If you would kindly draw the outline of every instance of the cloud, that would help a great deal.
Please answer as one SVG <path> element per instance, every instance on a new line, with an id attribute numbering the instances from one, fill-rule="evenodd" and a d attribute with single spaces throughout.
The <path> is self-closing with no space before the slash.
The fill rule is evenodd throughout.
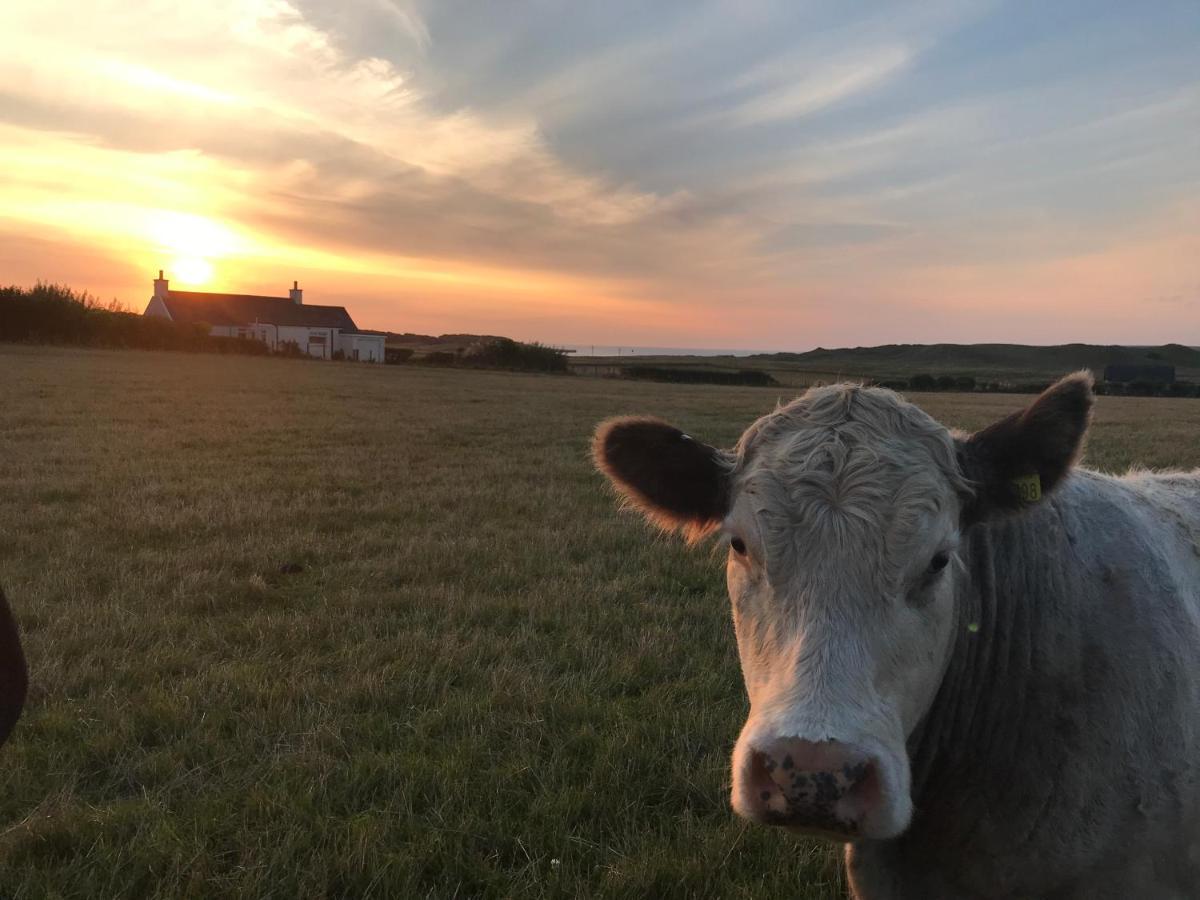
<path id="1" fill-rule="evenodd" d="M 680 328 L 721 328 L 749 346 L 784 322 L 828 345 L 838 309 L 861 309 L 879 323 L 947 322 L 930 292 L 992 297 L 986 277 L 1044 298 L 1036 280 L 1060 272 L 1089 285 L 1097 253 L 1137 240 L 1176 203 L 1197 197 L 1196 83 L 1186 46 L 1162 15 L 1156 52 L 1121 56 L 1122 21 L 1088 16 L 1088 45 L 1106 48 L 1098 63 L 1063 29 L 1007 45 L 1006 35 L 1037 32 L 1027 13 L 981 3 L 905 3 L 861 11 L 835 3 L 561 4 L 544 2 L 465 6 L 453 0 L 353 0 L 335 5 L 306 0 L 100 0 L 82 5 L 57 2 L 0 6 L 0 218 L 71 243 L 104 244 L 116 258 L 146 259 L 167 243 L 157 232 L 170 212 L 228 224 L 240 277 L 287 268 L 332 273 L 374 304 L 431 290 L 457 310 L 521 307 L 521 285 L 528 285 L 530 321 L 584 338 L 569 322 L 632 329 L 631 309 L 663 329 L 673 308 Z M 1185 294 L 1196 274 L 1176 264 L 1165 277 L 1142 272 L 1119 283 L 1140 297 Z M 1124 262 L 1147 267 L 1168 244 L 1152 240 Z M 1089 259 L 1087 266 L 1053 266 L 1065 259 Z"/>
<path id="2" fill-rule="evenodd" d="M 2 23 L 18 31 L 56 35 L 33 40 L 0 64 L 0 82 L 26 85 L 17 100 L 29 111 L 41 107 L 43 122 L 54 117 L 68 130 L 91 129 L 113 145 L 199 150 L 254 164 L 260 155 L 307 157 L 312 141 L 319 148 L 339 143 L 370 148 L 378 155 L 441 177 L 465 179 L 482 189 L 553 207 L 562 216 L 611 224 L 630 220 L 654 205 L 654 196 L 576 172 L 554 157 L 531 119 L 491 121 L 468 109 L 442 114 L 430 110 L 420 90 L 387 59 L 351 57 L 284 0 L 176 4 L 174 14 L 161 20 L 151 5 L 142 21 L 132 22 L 127 8 L 123 20 L 130 38 L 126 47 L 81 53 L 82 37 L 44 29 L 55 11 L 40 7 L 23 20 Z M 210 34 L 221 51 L 221 66 L 196 59 L 193 34 Z M 428 40 L 412 13 L 387 5 L 405 17 L 422 40 Z M 140 35 L 159 34 L 161 41 L 142 42 Z M 116 116 L 117 127 L 102 124 L 107 116 Z M 176 27 L 165 35 L 164 21 Z"/>
<path id="3" fill-rule="evenodd" d="M 762 73 L 753 73 L 744 82 L 752 85 L 766 80 L 771 86 L 730 112 L 731 118 L 742 125 L 754 125 L 785 119 L 797 119 L 831 106 L 879 86 L 902 71 L 914 59 L 912 50 L 903 46 L 881 47 L 868 54 L 831 62 L 814 72 L 789 73 L 790 77 L 782 78 L 773 68 L 769 79 Z"/>

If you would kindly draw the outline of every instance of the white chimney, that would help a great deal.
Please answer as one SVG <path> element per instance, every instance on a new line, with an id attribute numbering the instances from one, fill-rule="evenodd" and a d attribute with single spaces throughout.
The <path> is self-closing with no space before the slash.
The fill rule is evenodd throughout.
<path id="1" fill-rule="evenodd" d="M 168 280 L 163 277 L 163 270 L 159 269 L 158 278 L 153 281 L 154 291 L 153 298 L 164 299 L 168 299 Z"/>
<path id="2" fill-rule="evenodd" d="M 297 305 L 302 305 L 302 289 L 299 289 L 298 285 L 298 281 L 294 281 L 293 286 L 289 293 L 292 302 Z"/>

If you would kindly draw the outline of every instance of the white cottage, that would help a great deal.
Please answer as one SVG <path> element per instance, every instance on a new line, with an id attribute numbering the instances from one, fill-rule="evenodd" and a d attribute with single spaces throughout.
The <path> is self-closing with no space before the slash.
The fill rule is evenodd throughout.
<path id="1" fill-rule="evenodd" d="M 290 342 L 311 356 L 329 360 L 340 350 L 346 359 L 382 363 L 384 359 L 385 334 L 378 332 L 364 331 L 358 328 L 344 307 L 303 305 L 302 292 L 295 281 L 288 298 L 170 290 L 161 270 L 154 282 L 154 293 L 143 315 L 163 317 L 176 322 L 208 325 L 212 335 L 261 340 L 274 350 Z"/>

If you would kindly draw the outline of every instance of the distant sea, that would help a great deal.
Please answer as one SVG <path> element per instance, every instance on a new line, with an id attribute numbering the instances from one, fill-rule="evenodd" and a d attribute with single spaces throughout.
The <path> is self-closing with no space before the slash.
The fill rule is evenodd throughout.
<path id="1" fill-rule="evenodd" d="M 574 350 L 573 356 L 602 356 L 606 357 L 627 356 L 746 356 L 765 351 L 702 348 L 654 347 L 629 346 L 621 347 L 606 345 L 583 345 L 563 344 L 557 345 L 561 349 Z"/>

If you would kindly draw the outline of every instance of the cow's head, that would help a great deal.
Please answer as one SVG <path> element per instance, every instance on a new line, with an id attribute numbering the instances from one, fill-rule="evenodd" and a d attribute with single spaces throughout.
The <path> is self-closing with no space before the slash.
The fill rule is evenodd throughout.
<path id="1" fill-rule="evenodd" d="M 967 575 L 958 553 L 963 533 L 982 518 L 1019 510 L 1055 488 L 1077 458 L 1092 404 L 1091 377 L 1083 372 L 1059 381 L 1027 408 L 971 436 L 956 435 L 891 391 L 847 385 L 816 388 L 751 425 L 731 452 L 714 449 L 657 419 L 619 418 L 600 425 L 594 443 L 595 462 L 626 498 L 656 525 L 697 540 L 717 531 L 728 544 L 727 581 L 750 712 L 734 751 L 732 800 L 735 811 L 756 821 L 793 826 L 839 840 L 894 837 L 907 828 L 912 812 L 906 740 L 929 709 L 944 673 L 958 620 L 953 612 L 957 586 Z"/>

